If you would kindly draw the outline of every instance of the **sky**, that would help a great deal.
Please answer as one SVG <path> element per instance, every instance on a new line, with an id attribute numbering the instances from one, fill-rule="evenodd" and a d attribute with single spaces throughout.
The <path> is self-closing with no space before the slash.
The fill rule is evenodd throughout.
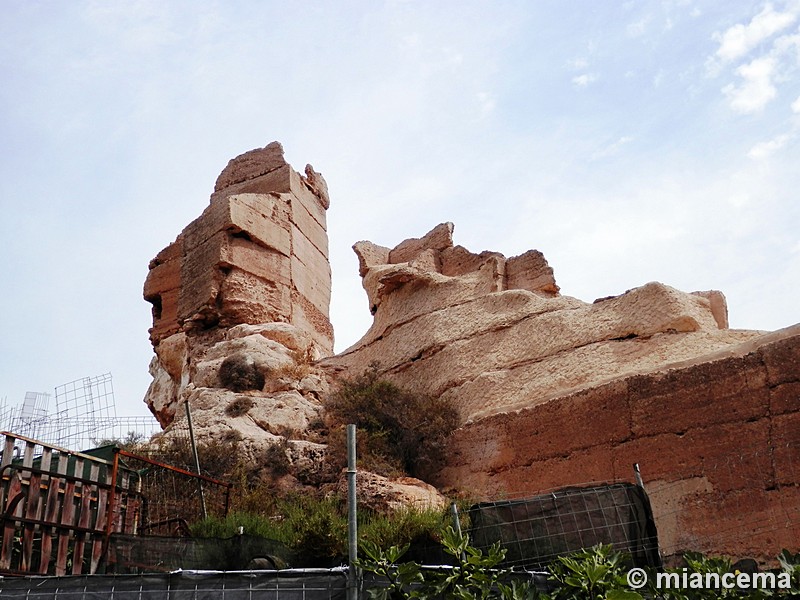
<path id="1" fill-rule="evenodd" d="M 389 247 L 449 220 L 455 223 L 454 241 L 473 251 L 494 250 L 511 257 L 533 248 L 545 253 L 563 293 L 589 302 L 656 280 L 685 291 L 720 289 L 726 294 L 733 328 L 774 330 L 800 322 L 800 8 L 800 1 L 686 0 L 362 1 L 69 1 L 3 0 L 0 18 L 0 310 L 0 400 L 17 405 L 28 391 L 52 392 L 55 385 L 111 371 L 118 415 L 147 414 L 142 399 L 149 383 L 151 306 L 141 298 L 148 262 L 206 207 L 217 176 L 232 157 L 277 139 L 298 172 L 309 162 L 326 177 L 331 197 L 328 222 L 333 283 L 331 314 L 338 352 L 357 341 L 372 323 L 351 244 L 364 238 Z"/>

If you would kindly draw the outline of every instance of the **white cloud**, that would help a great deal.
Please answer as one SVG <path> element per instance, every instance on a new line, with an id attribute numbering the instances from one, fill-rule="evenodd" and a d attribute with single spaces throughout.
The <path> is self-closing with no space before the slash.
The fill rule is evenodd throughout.
<path id="1" fill-rule="evenodd" d="M 594 82 L 598 79 L 598 75 L 591 73 L 586 73 L 572 78 L 572 83 L 578 87 L 586 87 L 590 84 Z"/>
<path id="2" fill-rule="evenodd" d="M 494 96 L 490 93 L 486 92 L 480 92 L 476 94 L 480 110 L 482 116 L 486 116 L 494 111 L 496 104 L 496 100 Z"/>
<path id="3" fill-rule="evenodd" d="M 763 142 L 761 142 L 752 147 L 747 156 L 754 160 L 762 160 L 768 158 L 768 157 L 784 147 L 791 138 L 790 134 L 781 134 L 770 140 Z"/>
<path id="4" fill-rule="evenodd" d="M 729 84 L 722 88 L 722 92 L 729 98 L 730 107 L 735 111 L 742 114 L 747 114 L 759 112 L 776 96 L 777 90 L 773 82 L 773 76 L 775 72 L 776 62 L 772 56 L 759 58 L 739 67 L 736 72 L 744 80 L 738 87 L 733 84 Z"/>
<path id="5" fill-rule="evenodd" d="M 598 160 L 617 153 L 621 147 L 633 141 L 635 137 L 629 136 L 621 136 L 618 140 L 595 152 L 591 156 L 592 161 Z"/>
<path id="6" fill-rule="evenodd" d="M 798 98 L 792 103 L 791 108 L 792 112 L 796 114 L 800 114 L 800 96 L 798 96 Z"/>
<path id="7" fill-rule="evenodd" d="M 744 56 L 763 41 L 794 23 L 797 17 L 796 9 L 791 9 L 784 12 L 775 12 L 771 4 L 767 4 L 762 11 L 758 14 L 746 25 L 738 24 L 731 27 L 721 34 L 717 32 L 711 37 L 721 44 L 714 55 L 723 63 L 732 62 Z"/>
<path id="8" fill-rule="evenodd" d="M 650 16 L 646 16 L 641 19 L 637 21 L 628 24 L 627 28 L 627 32 L 629 36 L 634 37 L 638 37 L 644 34 L 651 19 Z"/>
<path id="9" fill-rule="evenodd" d="M 584 58 L 576 58 L 568 61 L 568 67 L 574 70 L 581 70 L 587 68 L 589 65 L 589 61 Z"/>

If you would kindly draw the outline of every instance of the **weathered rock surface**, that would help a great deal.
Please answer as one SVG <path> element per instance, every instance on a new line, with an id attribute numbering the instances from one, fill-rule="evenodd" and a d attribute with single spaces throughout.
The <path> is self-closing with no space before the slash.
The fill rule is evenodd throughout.
<path id="1" fill-rule="evenodd" d="M 382 511 L 413 508 L 419 510 L 442 509 L 447 506 L 448 500 L 433 486 L 415 478 L 403 477 L 390 479 L 373 473 L 360 471 L 356 479 L 356 493 L 359 504 L 377 511 Z M 338 492 L 342 497 L 346 497 L 347 489 L 347 481 L 344 475 L 339 479 Z"/>
<path id="2" fill-rule="evenodd" d="M 154 379 L 144 399 L 170 437 L 186 427 L 186 403 L 190 403 L 196 436 L 202 444 L 219 443 L 223 449 L 236 447 L 241 459 L 255 468 L 268 468 L 278 451 L 295 470 L 312 471 L 319 466 L 324 448 L 307 432 L 322 420 L 322 398 L 327 390 L 327 381 L 311 363 L 333 351 L 333 333 L 328 317 L 331 284 L 325 214 L 330 202 L 324 178 L 309 165 L 303 178 L 285 162 L 281 145 L 275 142 L 232 159 L 220 175 L 206 210 L 151 262 L 143 296 L 153 305 L 153 327 L 150 332 L 155 354 L 149 369 Z"/>
<path id="3" fill-rule="evenodd" d="M 552 271 L 541 253 L 535 250 L 508 259 L 496 252 L 473 253 L 452 243 L 453 224 L 442 223 L 420 239 L 407 240 L 391 250 L 365 241 L 354 245 L 374 320 L 372 327 L 360 341 L 341 354 L 323 361 L 330 367 L 352 373 L 362 370 L 371 362 L 379 359 L 382 371 L 399 384 L 431 395 L 452 397 L 465 422 L 534 405 L 571 391 L 588 388 L 615 378 L 650 371 L 671 362 L 685 361 L 759 336 L 759 332 L 727 331 L 727 312 L 723 295 L 718 292 L 684 293 L 657 282 L 590 304 L 560 294 Z"/>
<path id="4" fill-rule="evenodd" d="M 618 479 L 633 480 L 632 464 L 639 463 L 652 503 L 662 551 L 669 559 L 689 550 L 771 561 L 781 548 L 794 546 L 800 537 L 800 367 L 800 326 L 794 326 L 729 348 L 721 352 L 559 396 L 541 404 L 491 416 L 461 427 L 451 439 L 449 460 L 434 484 L 469 489 L 486 499 L 544 491 L 554 487 Z"/>
<path id="5" fill-rule="evenodd" d="M 718 291 L 686 293 L 656 282 L 589 304 L 562 295 L 542 254 L 533 250 L 510 260 L 495 252 L 472 253 L 452 243 L 452 224 L 442 224 L 421 238 L 405 241 L 392 250 L 366 241 L 354 245 L 374 322 L 364 337 L 347 351 L 322 361 L 337 376 L 356 374 L 378 359 L 383 375 L 410 389 L 451 399 L 460 411 L 464 424 L 452 437 L 446 465 L 433 481 L 440 489 L 455 488 L 488 500 L 511 495 L 532 495 L 552 488 L 620 479 L 633 481 L 632 463 L 639 463 L 652 499 L 662 550 L 669 559 L 689 549 L 769 561 L 780 548 L 791 546 L 800 536 L 798 472 L 800 436 L 800 326 L 774 333 L 729 330 L 725 297 Z"/>
<path id="6" fill-rule="evenodd" d="M 309 166 L 310 179 L 300 176 L 285 162 L 281 145 L 275 142 L 266 147 L 246 153 L 232 160 L 219 177 L 210 204 L 200 217 L 188 225 L 175 241 L 153 258 L 144 288 L 145 299 L 153 305 L 153 324 L 151 340 L 157 351 L 162 340 L 179 332 L 271 322 L 291 323 L 311 335 L 318 356 L 332 353 L 333 333 L 328 317 L 331 284 L 326 227 L 327 190 L 323 177 Z"/>
<path id="7" fill-rule="evenodd" d="M 373 323 L 359 343 L 332 357 L 333 335 L 328 317 L 330 279 L 325 214 L 330 202 L 324 179 L 308 165 L 302 177 L 285 163 L 279 143 L 234 158 L 220 175 L 209 208 L 151 262 L 144 295 L 154 305 L 152 383 L 145 400 L 163 426 L 180 427 L 189 401 L 199 439 L 224 443 L 241 438 L 243 459 L 268 469 L 270 461 L 292 466 L 277 482 L 285 489 L 300 489 L 321 467 L 326 448 L 316 433 L 324 423 L 325 396 L 339 378 L 359 374 L 377 360 L 381 374 L 408 389 L 453 400 L 463 424 L 453 435 L 446 460 L 433 483 L 486 499 L 541 492 L 549 488 L 618 479 L 632 480 L 631 463 L 639 462 L 652 501 L 664 553 L 675 556 L 688 549 L 764 560 L 800 539 L 800 425 L 800 325 L 770 334 L 729 329 L 725 297 L 718 291 L 685 292 L 654 282 L 590 304 L 562 294 L 542 253 L 532 250 L 511 259 L 492 251 L 474 253 L 453 243 L 453 225 L 445 222 L 423 236 L 389 248 L 362 240 L 354 245 Z M 444 497 L 428 485 L 413 479 L 390 480 L 371 473 L 359 473 L 359 500 L 375 508 L 443 505 Z M 222 363 L 235 360 L 243 367 L 220 378 Z"/>

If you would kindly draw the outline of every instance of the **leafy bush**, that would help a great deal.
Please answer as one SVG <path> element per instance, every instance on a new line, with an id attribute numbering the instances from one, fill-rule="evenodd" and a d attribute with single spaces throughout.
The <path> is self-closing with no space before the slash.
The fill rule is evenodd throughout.
<path id="1" fill-rule="evenodd" d="M 347 558 L 347 515 L 345 503 L 336 498 L 320 498 L 306 494 L 289 494 L 277 498 L 274 493 L 267 494 L 264 488 L 245 494 L 236 501 L 237 510 L 222 518 L 211 517 L 192 526 L 192 534 L 199 537 L 217 537 L 226 538 L 237 534 L 240 526 L 244 528 L 244 533 L 280 541 L 305 559 L 306 564 L 340 562 Z M 392 515 L 381 515 L 364 510 L 359 512 L 359 537 L 380 546 L 406 544 L 420 538 L 430 538 L 439 533 L 446 514 L 442 511 L 419 511 L 408 509 Z"/>
<path id="2" fill-rule="evenodd" d="M 278 441 L 270 445 L 264 453 L 264 465 L 274 477 L 280 477 L 290 472 L 291 468 L 291 464 L 288 453 L 292 448 L 291 442 L 285 437 L 281 437 Z"/>
<path id="3" fill-rule="evenodd" d="M 715 575 L 710 580 L 715 583 L 723 580 L 724 575 L 732 573 L 737 574 L 741 572 L 736 565 L 741 565 L 743 561 L 734 564 L 730 559 L 723 557 L 707 557 L 700 553 L 688 552 L 684 554 L 685 568 L 666 569 L 665 572 L 677 576 L 676 581 L 690 581 L 690 587 L 681 589 L 657 589 L 655 583 L 655 575 L 649 577 L 647 589 L 653 597 L 665 600 L 715 600 L 729 598 L 756 600 L 775 597 L 800 598 L 800 554 L 793 554 L 785 549 L 777 557 L 782 569 L 761 574 L 775 576 L 776 589 L 750 589 L 726 588 L 722 585 L 717 589 L 710 587 L 704 589 L 692 586 L 691 581 L 698 575 L 703 575 L 698 580 L 702 582 L 706 580 L 708 575 Z M 791 589 L 782 589 L 779 577 L 787 577 L 791 584 Z M 742 571 L 750 573 L 750 569 L 743 568 Z M 758 572 L 755 567 L 753 572 Z"/>
<path id="4" fill-rule="evenodd" d="M 441 537 L 441 532 L 449 521 L 449 515 L 446 511 L 434 510 L 419 510 L 411 508 L 405 508 L 386 514 L 364 511 L 358 525 L 359 537 L 375 544 L 380 547 L 389 547 L 393 545 L 405 545 L 417 541 L 438 541 Z"/>
<path id="5" fill-rule="evenodd" d="M 508 583 L 509 570 L 496 568 L 504 559 L 506 551 L 497 544 L 490 547 L 486 554 L 469 544 L 469 537 L 456 532 L 452 527 L 447 527 L 442 534 L 443 549 L 456 560 L 452 567 L 441 569 L 424 569 L 415 562 L 398 563 L 409 547 L 392 546 L 384 552 L 378 546 L 368 541 L 362 542 L 360 549 L 365 558 L 356 562 L 359 567 L 386 579 L 389 587 L 373 586 L 366 591 L 373 600 L 397 600 L 415 598 L 434 598 L 468 600 L 474 599 L 479 600 L 497 599 L 508 600 L 534 600 L 540 596 L 536 589 L 527 582 L 512 580 Z"/>
<path id="6" fill-rule="evenodd" d="M 243 512 L 233 512 L 223 519 L 211 517 L 192 526 L 192 535 L 199 537 L 218 537 L 227 538 L 237 534 L 239 527 L 243 527 L 244 533 L 279 541 L 304 557 L 304 563 L 335 563 L 345 557 L 347 552 L 347 523 L 346 512 L 338 499 L 318 499 L 311 496 L 297 494 L 276 500 L 266 506 L 268 514 L 258 514 Z"/>
<path id="7" fill-rule="evenodd" d="M 612 545 L 599 545 L 592 548 L 576 552 L 566 556 L 560 556 L 550 567 L 550 576 L 558 588 L 548 597 L 552 600 L 602 600 L 642 600 L 643 596 L 637 592 L 631 591 L 627 583 L 626 576 L 630 566 L 622 553 L 614 551 Z"/>
<path id="8" fill-rule="evenodd" d="M 232 401 L 226 406 L 225 411 L 226 415 L 233 418 L 245 415 L 254 405 L 254 400 L 247 396 L 239 396 Z"/>
<path id="9" fill-rule="evenodd" d="M 222 386 L 234 392 L 241 392 L 249 390 L 259 390 L 263 388 L 265 383 L 265 378 L 264 374 L 259 366 L 251 356 L 242 352 L 238 352 L 225 358 L 222 363 L 219 370 L 219 379 Z"/>
<path id="10" fill-rule="evenodd" d="M 333 425 L 329 438 L 329 456 L 335 468 L 346 465 L 346 441 L 344 424 L 355 423 L 359 432 L 357 438 L 359 461 L 364 468 L 388 476 L 404 473 L 423 478 L 435 470 L 444 454 L 446 437 L 458 426 L 458 414 L 452 403 L 439 399 L 409 392 L 386 380 L 379 378 L 377 366 L 373 365 L 361 375 L 342 382 L 338 390 L 329 397 L 326 408 Z"/>

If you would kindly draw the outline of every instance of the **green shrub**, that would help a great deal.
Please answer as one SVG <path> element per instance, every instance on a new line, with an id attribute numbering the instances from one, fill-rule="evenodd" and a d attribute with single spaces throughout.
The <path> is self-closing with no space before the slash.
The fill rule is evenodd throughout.
<path id="1" fill-rule="evenodd" d="M 643 596 L 637 592 L 631 591 L 627 583 L 626 576 L 629 569 L 629 565 L 625 555 L 612 549 L 612 545 L 598 545 L 592 548 L 579 551 L 566 556 L 560 556 L 549 568 L 551 578 L 558 587 L 549 597 L 553 600 L 642 600 Z"/>
<path id="2" fill-rule="evenodd" d="M 359 434 L 357 438 L 359 463 L 365 468 L 384 475 L 393 476 L 404 473 L 423 479 L 437 469 L 444 454 L 446 437 L 458 426 L 458 414 L 452 403 L 425 395 L 412 393 L 399 387 L 392 382 L 379 378 L 377 368 L 374 364 L 362 374 L 352 379 L 343 381 L 337 391 L 328 398 L 326 409 L 333 424 L 329 437 L 329 455 L 334 467 L 340 468 L 346 464 L 345 424 L 356 424 Z"/>
<path id="3" fill-rule="evenodd" d="M 496 568 L 505 557 L 505 551 L 496 543 L 485 552 L 470 545 L 468 537 L 457 532 L 451 527 L 447 527 L 442 534 L 443 549 L 453 557 L 455 563 L 452 567 L 440 570 L 423 569 L 419 564 L 412 562 L 400 563 L 400 559 L 408 549 L 408 545 L 402 546 L 391 546 L 385 551 L 367 540 L 360 545 L 362 557 L 357 563 L 360 568 L 386 579 L 389 586 L 376 586 L 366 589 L 372 600 L 404 600 L 414 598 L 439 598 L 447 600 L 535 600 L 541 596 L 530 583 L 517 580 L 509 580 L 510 570 Z"/>
<path id="4" fill-rule="evenodd" d="M 252 356 L 242 352 L 239 352 L 225 358 L 222 363 L 219 370 L 219 379 L 222 386 L 234 392 L 241 392 L 249 390 L 258 390 L 262 389 L 265 383 L 265 376 L 261 369 Z"/>
<path id="5" fill-rule="evenodd" d="M 253 399 L 247 396 L 238 396 L 226 406 L 225 411 L 226 415 L 233 418 L 245 415 L 255 404 Z"/>
<path id="6" fill-rule="evenodd" d="M 449 514 L 445 511 L 432 509 L 428 510 L 421 510 L 406 508 L 387 514 L 361 511 L 362 517 L 359 521 L 358 528 L 360 539 L 368 540 L 380 547 L 385 548 L 395 545 L 405 545 L 418 540 L 438 540 L 449 521 Z"/>
<path id="7" fill-rule="evenodd" d="M 335 559 L 344 560 L 347 555 L 347 513 L 345 503 L 336 498 L 320 498 L 306 494 L 290 494 L 276 498 L 274 492 L 265 496 L 266 488 L 260 488 L 236 500 L 236 509 L 225 518 L 210 517 L 192 526 L 192 535 L 199 537 L 213 537 L 228 538 L 237 534 L 239 527 L 243 527 L 246 534 L 280 541 L 309 562 L 316 560 L 324 563 Z M 359 538 L 382 547 L 405 544 L 420 539 L 432 539 L 440 533 L 446 518 L 445 511 L 430 510 L 422 511 L 408 509 L 385 515 L 365 510 L 359 511 Z"/>
<path id="8" fill-rule="evenodd" d="M 304 557 L 306 562 L 320 561 L 324 563 L 334 560 L 340 560 L 347 555 L 347 523 L 346 512 L 338 499 L 319 499 L 312 496 L 298 494 L 288 496 L 268 504 L 268 514 L 258 514 L 243 512 L 233 512 L 223 519 L 211 517 L 192 526 L 192 535 L 199 537 L 215 537 L 228 538 L 237 534 L 240 526 L 245 534 L 262 537 L 279 541 Z"/>
<path id="9" fill-rule="evenodd" d="M 280 477 L 290 472 L 291 468 L 291 464 L 288 453 L 292 448 L 291 442 L 285 437 L 281 437 L 279 440 L 269 446 L 264 454 L 264 465 L 273 477 Z"/>

